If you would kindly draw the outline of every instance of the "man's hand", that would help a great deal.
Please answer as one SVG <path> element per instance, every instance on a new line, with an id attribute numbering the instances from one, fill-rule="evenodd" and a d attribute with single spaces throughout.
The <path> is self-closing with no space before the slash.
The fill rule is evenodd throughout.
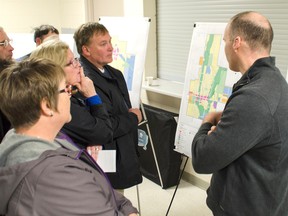
<path id="1" fill-rule="evenodd" d="M 139 124 L 142 120 L 142 114 L 140 110 L 141 109 L 135 108 L 131 108 L 130 107 L 129 112 L 131 112 L 137 115 L 138 121 Z"/>
<path id="2" fill-rule="evenodd" d="M 216 130 L 216 126 L 212 126 L 208 132 L 207 134 L 209 135 L 214 131 Z"/>
<path id="3" fill-rule="evenodd" d="M 222 115 L 222 111 L 220 112 L 211 112 L 207 114 L 204 118 L 202 123 L 210 122 L 212 124 L 216 126 L 220 120 Z"/>

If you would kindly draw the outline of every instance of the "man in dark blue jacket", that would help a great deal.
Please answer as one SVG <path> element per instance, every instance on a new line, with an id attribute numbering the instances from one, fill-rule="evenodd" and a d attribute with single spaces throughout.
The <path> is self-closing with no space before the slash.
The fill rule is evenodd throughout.
<path id="1" fill-rule="evenodd" d="M 124 189 L 138 184 L 142 182 L 142 176 L 140 172 L 140 166 L 137 153 L 138 135 L 137 131 L 138 127 L 138 123 L 142 120 L 142 114 L 138 108 L 132 108 L 126 83 L 122 72 L 106 64 L 113 62 L 112 59 L 113 48 L 111 42 L 111 37 L 107 29 L 101 24 L 94 22 L 81 25 L 75 32 L 74 37 L 82 66 L 86 75 L 93 81 L 95 88 L 103 103 L 105 104 L 109 114 L 113 129 L 113 141 L 109 143 L 102 143 L 105 149 L 116 149 L 116 173 L 107 173 L 112 185 L 116 189 Z"/>
<path id="2" fill-rule="evenodd" d="M 271 45 L 273 38 L 273 32 L 270 22 L 261 14 L 249 11 L 237 14 L 229 22 L 224 32 L 225 52 L 231 70 L 240 72 L 243 76 L 234 86 L 232 94 L 229 99 L 223 112 L 210 113 L 204 118 L 203 123 L 195 137 L 192 144 L 192 160 L 195 171 L 199 173 L 213 173 L 207 199 L 207 204 L 215 216 L 239 216 L 281 216 L 288 215 L 288 103 L 288 85 L 275 64 L 275 58 L 270 56 Z"/>

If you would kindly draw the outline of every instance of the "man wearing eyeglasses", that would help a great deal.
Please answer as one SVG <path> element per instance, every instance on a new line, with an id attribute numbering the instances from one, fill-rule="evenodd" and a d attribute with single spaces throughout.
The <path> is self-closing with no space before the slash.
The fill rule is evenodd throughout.
<path id="1" fill-rule="evenodd" d="M 13 55 L 13 51 L 14 49 L 11 44 L 11 40 L 8 37 L 6 33 L 3 28 L 4 27 L 0 27 L 0 57 L 1 65 L 3 60 L 4 62 L 12 60 Z"/>

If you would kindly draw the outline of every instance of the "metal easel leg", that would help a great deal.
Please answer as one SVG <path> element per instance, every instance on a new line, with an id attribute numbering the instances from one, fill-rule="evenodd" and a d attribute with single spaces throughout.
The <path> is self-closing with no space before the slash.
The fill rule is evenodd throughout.
<path id="1" fill-rule="evenodd" d="M 187 164 L 187 162 L 189 158 L 189 157 L 183 154 L 181 155 L 187 158 L 186 159 L 184 165 L 184 166 L 179 177 L 178 182 L 175 189 L 171 200 L 167 211 L 166 214 L 166 216 L 168 216 L 168 214 L 170 210 L 172 204 L 177 191 L 179 185 L 182 178 L 182 176 L 184 172 L 185 168 Z"/>
<path id="2" fill-rule="evenodd" d="M 137 195 L 138 207 L 139 215 L 141 216 L 141 212 L 140 203 L 140 197 L 138 185 L 136 185 Z"/>

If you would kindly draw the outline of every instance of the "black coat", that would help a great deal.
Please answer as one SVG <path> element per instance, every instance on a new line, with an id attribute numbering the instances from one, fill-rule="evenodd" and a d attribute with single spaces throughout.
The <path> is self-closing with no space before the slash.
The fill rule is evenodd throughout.
<path id="1" fill-rule="evenodd" d="M 2 112 L 1 110 L 0 113 L 0 143 L 7 132 L 11 127 L 11 125 L 9 121 L 6 117 Z"/>
<path id="2" fill-rule="evenodd" d="M 131 104 L 129 94 L 123 74 L 118 70 L 110 66 L 106 65 L 105 70 L 109 71 L 111 77 L 106 76 L 99 71 L 95 66 L 82 56 L 80 58 L 85 73 L 94 83 L 96 90 L 102 101 L 106 106 L 113 128 L 113 142 L 103 143 L 105 149 L 116 149 L 116 173 L 107 173 L 112 185 L 116 189 L 124 189 L 138 184 L 142 182 L 142 176 L 140 170 L 140 165 L 137 151 L 138 139 L 138 135 L 137 131 L 138 127 L 138 121 L 137 116 L 133 113 L 127 111 L 131 108 Z"/>
<path id="3" fill-rule="evenodd" d="M 65 124 L 61 130 L 65 133 L 76 143 L 81 147 L 85 148 L 92 145 L 101 145 L 107 142 L 112 142 L 113 133 L 110 119 L 106 110 L 104 107 L 106 105 L 100 104 L 91 106 L 87 106 L 85 102 L 85 98 L 79 92 L 74 95 L 72 95 L 71 100 L 71 106 L 70 110 L 72 119 L 69 123 Z"/>

